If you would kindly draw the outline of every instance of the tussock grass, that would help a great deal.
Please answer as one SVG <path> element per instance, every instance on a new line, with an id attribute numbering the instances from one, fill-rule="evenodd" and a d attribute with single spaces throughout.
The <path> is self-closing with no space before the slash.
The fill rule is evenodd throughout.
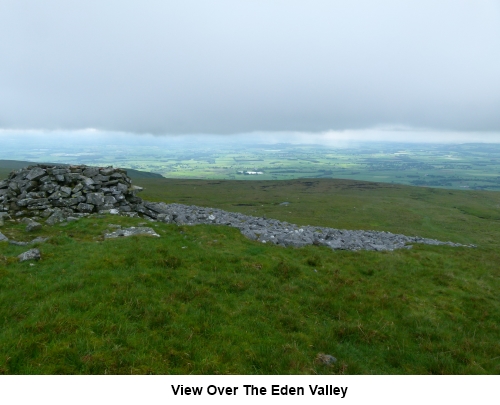
<path id="1" fill-rule="evenodd" d="M 498 222 L 462 212 L 452 206 L 466 205 L 489 212 L 500 198 L 498 193 L 458 193 L 397 186 L 369 189 L 346 182 L 309 186 L 293 181 L 289 182 L 246 182 L 207 186 L 205 195 L 193 193 L 193 203 L 273 217 L 291 222 L 359 229 L 373 228 L 477 244 L 477 249 L 414 245 L 414 249 L 389 252 L 362 252 L 335 251 L 312 245 L 299 249 L 277 247 L 248 240 L 233 228 L 200 225 L 193 227 L 151 223 L 162 238 L 140 237 L 106 240 L 101 237 L 110 223 L 134 227 L 145 220 L 117 217 L 93 218 L 42 229 L 35 236 L 50 236 L 50 240 L 37 246 L 42 252 L 42 261 L 19 263 L 13 258 L 28 248 L 0 243 L 0 373 L 9 374 L 423 374 L 496 374 L 500 372 L 500 331 Z M 148 183 L 147 197 L 171 202 L 188 193 L 189 181 Z M 31 240 L 36 234 L 25 234 L 24 225 L 7 222 L 1 231 L 15 240 Z M 336 356 L 337 363 L 326 366 L 316 360 L 320 353 Z M 275 184 L 280 191 L 268 198 L 258 187 Z M 232 206 L 257 200 L 261 206 Z M 288 207 L 276 205 L 283 200 L 293 202 Z M 348 211 L 352 204 L 361 214 Z M 302 192 L 313 186 L 318 191 Z"/>

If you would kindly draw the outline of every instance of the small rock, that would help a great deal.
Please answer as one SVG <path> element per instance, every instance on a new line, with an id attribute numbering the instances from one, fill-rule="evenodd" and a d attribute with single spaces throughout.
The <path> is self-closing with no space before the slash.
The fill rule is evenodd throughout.
<path id="1" fill-rule="evenodd" d="M 9 239 L 4 235 L 1 232 L 0 234 L 0 242 L 8 242 Z"/>
<path id="2" fill-rule="evenodd" d="M 26 252 L 23 253 L 18 256 L 20 262 L 22 262 L 30 260 L 40 260 L 41 256 L 40 251 L 37 249 L 31 249 Z"/>
<path id="3" fill-rule="evenodd" d="M 325 365 L 329 365 L 333 364 L 337 362 L 337 359 L 331 355 L 322 353 L 318 353 L 318 354 L 316 357 L 316 362 Z"/>
<path id="4" fill-rule="evenodd" d="M 65 218 L 64 214 L 60 211 L 54 211 L 54 213 L 47 219 L 45 223 L 48 225 L 52 226 L 56 224 L 57 223 L 62 222 L 66 219 Z"/>
<path id="5" fill-rule="evenodd" d="M 137 235 L 147 235 L 151 236 L 160 237 L 160 235 L 155 232 L 152 228 L 144 227 L 131 227 L 129 228 L 120 229 L 114 232 L 110 233 L 104 234 L 104 238 L 107 239 L 123 237 L 127 237 Z"/>
<path id="6" fill-rule="evenodd" d="M 34 239 L 29 243 L 33 244 L 38 243 L 43 243 L 48 240 L 48 238 L 38 237 Z"/>
<path id="7" fill-rule="evenodd" d="M 33 221 L 29 223 L 28 224 L 26 227 L 26 231 L 29 232 L 40 230 L 42 227 L 42 225 L 40 223 Z"/>
<path id="8" fill-rule="evenodd" d="M 10 244 L 18 246 L 26 246 L 30 244 L 30 242 L 22 242 L 11 240 L 10 239 L 9 244 Z"/>

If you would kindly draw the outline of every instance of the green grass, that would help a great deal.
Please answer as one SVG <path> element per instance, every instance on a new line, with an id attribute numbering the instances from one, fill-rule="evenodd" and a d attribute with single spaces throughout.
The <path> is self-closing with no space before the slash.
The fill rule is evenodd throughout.
<path id="1" fill-rule="evenodd" d="M 110 223 L 131 226 L 145 220 L 118 217 L 92 218 L 47 228 L 28 236 L 23 225 L 7 222 L 0 232 L 16 240 L 28 240 L 40 235 L 52 237 L 48 242 L 39 245 L 43 259 L 35 263 L 19 263 L 13 258 L 27 249 L 0 242 L 0 372 L 6 374 L 440 374 L 498 374 L 500 370 L 500 316 L 499 221 L 500 192 L 463 192 L 334 180 L 274 182 L 247 182 L 143 179 L 137 183 L 146 187 L 143 198 L 203 205 L 306 224 L 344 228 L 385 230 L 479 245 L 477 249 L 414 245 L 414 249 L 389 252 L 345 252 L 314 246 L 297 249 L 277 247 L 248 240 L 235 229 L 221 226 L 183 226 L 152 224 L 161 238 L 139 237 L 103 241 L 102 235 Z M 332 354 L 339 361 L 330 367 L 314 361 L 319 353 Z M 277 205 L 284 200 L 292 203 L 287 206 Z"/>

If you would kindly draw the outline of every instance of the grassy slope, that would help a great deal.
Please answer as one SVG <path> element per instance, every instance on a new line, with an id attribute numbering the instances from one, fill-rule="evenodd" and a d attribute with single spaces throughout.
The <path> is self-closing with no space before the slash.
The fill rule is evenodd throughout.
<path id="1" fill-rule="evenodd" d="M 135 182 L 146 187 L 143 198 L 210 206 L 299 223 L 357 229 L 378 229 L 476 244 L 478 249 L 418 246 L 411 250 L 388 252 L 342 252 L 314 246 L 298 249 L 286 249 L 246 240 L 236 229 L 210 226 L 182 227 L 155 223 L 161 239 L 143 237 L 103 241 L 101 236 L 109 222 L 135 226 L 140 220 L 114 217 L 90 219 L 42 230 L 40 235 L 52 235 L 51 241 L 39 246 L 44 259 L 33 265 L 16 262 L 13 257 L 27 249 L 0 243 L 0 371 L 4 373 L 426 373 L 500 373 L 500 349 L 498 342 L 500 320 L 498 250 L 500 192 L 460 192 L 351 181 L 319 180 L 298 180 L 286 182 L 249 182 L 145 179 Z M 6 223 L 1 232 L 20 241 L 30 239 L 21 225 Z M 329 353 L 340 359 L 333 367 L 322 366 L 314 361 L 319 352 Z M 287 206 L 277 205 L 284 200 L 292 203 Z"/>

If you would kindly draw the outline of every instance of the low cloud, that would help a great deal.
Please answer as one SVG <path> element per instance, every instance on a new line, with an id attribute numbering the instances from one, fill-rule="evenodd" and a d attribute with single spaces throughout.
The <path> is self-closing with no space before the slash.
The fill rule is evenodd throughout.
<path id="1" fill-rule="evenodd" d="M 382 136 L 380 131 L 367 129 L 385 127 L 430 128 L 444 138 L 461 133 L 469 140 L 495 138 L 500 130 L 500 5 L 495 1 L 468 2 L 394 1 L 254 1 L 250 2 L 186 0 L 182 2 L 88 1 L 74 5 L 61 0 L 38 2 L 6 0 L 0 4 L 0 128 L 33 128 L 64 131 L 92 127 L 105 132 L 165 134 L 231 134 L 261 132 L 287 132 L 303 138 L 355 138 L 361 135 Z M 422 131 L 399 131 L 400 140 L 415 141 Z M 384 131 L 391 140 L 395 131 Z"/>

